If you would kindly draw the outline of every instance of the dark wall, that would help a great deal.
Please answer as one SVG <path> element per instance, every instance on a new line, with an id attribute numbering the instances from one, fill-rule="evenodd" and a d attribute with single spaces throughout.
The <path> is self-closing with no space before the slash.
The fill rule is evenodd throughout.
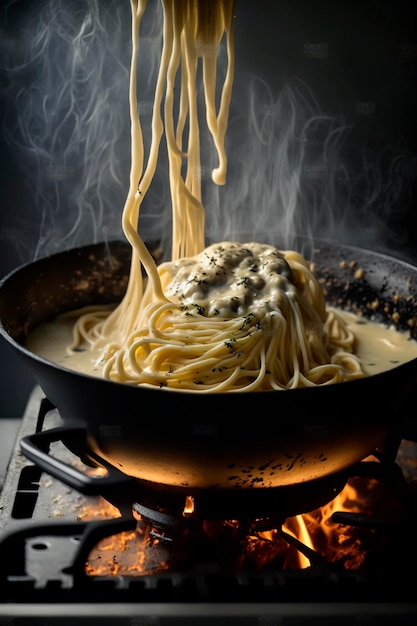
<path id="1" fill-rule="evenodd" d="M 0 342 L 0 417 L 11 418 L 22 417 L 29 393 L 36 383 L 30 371 L 21 363 L 20 359 L 5 341 L 1 337 Z M 9 215 L 18 210 L 20 203 L 27 202 L 27 195 L 22 184 L 22 174 L 15 161 L 11 156 L 1 137 L 0 139 L 0 201 L 1 205 L 0 212 L 0 225 L 7 214 Z M 0 231 L 0 277 L 2 278 L 22 263 L 13 241 L 16 234 L 9 228 L 3 226 Z"/>

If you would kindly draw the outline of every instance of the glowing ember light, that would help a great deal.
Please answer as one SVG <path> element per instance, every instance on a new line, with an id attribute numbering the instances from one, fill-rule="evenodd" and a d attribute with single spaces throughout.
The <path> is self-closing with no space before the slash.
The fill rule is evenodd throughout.
<path id="1" fill-rule="evenodd" d="M 194 513 L 194 498 L 191 496 L 186 496 L 186 501 L 184 509 L 183 514 L 185 517 L 190 516 Z"/>
<path id="2" fill-rule="evenodd" d="M 157 548 L 159 542 L 152 542 L 149 536 L 143 536 L 137 531 L 123 532 L 100 541 L 90 554 L 86 566 L 86 574 L 94 576 L 130 575 L 135 576 L 155 574 L 167 569 L 167 565 L 159 554 Z"/>
<path id="3" fill-rule="evenodd" d="M 86 574 L 92 576 L 104 576 L 127 575 L 135 576 L 153 574 L 166 570 L 168 566 L 164 559 L 163 546 L 158 548 L 160 542 L 150 535 L 149 529 L 140 524 L 140 516 L 132 509 L 132 514 L 138 521 L 138 527 L 133 531 L 126 531 L 105 538 L 98 542 L 89 555 L 85 570 Z M 121 518 L 119 510 L 101 497 L 97 507 L 85 507 L 78 518 L 87 521 L 96 521 L 102 519 Z"/>
<path id="4" fill-rule="evenodd" d="M 97 506 L 93 507 L 83 507 L 77 518 L 84 521 L 95 521 L 103 519 L 109 519 L 121 517 L 120 511 L 113 505 L 101 497 Z"/>

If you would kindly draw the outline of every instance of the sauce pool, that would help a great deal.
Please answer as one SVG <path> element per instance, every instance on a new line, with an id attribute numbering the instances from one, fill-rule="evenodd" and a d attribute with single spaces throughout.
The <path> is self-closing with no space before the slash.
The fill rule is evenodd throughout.
<path id="1" fill-rule="evenodd" d="M 394 327 L 389 328 L 381 324 L 339 309 L 334 309 L 348 325 L 356 337 L 356 346 L 355 353 L 360 360 L 363 369 L 367 375 L 374 375 L 392 369 L 417 357 L 417 342 L 411 339 L 408 333 L 397 331 Z M 66 317 L 59 317 L 53 321 L 42 324 L 29 335 L 26 341 L 25 346 L 28 350 L 50 361 L 66 368 L 97 377 L 101 377 L 102 366 L 100 362 L 102 350 L 94 350 L 88 347 L 69 354 L 66 347 L 71 344 L 74 319 Z"/>

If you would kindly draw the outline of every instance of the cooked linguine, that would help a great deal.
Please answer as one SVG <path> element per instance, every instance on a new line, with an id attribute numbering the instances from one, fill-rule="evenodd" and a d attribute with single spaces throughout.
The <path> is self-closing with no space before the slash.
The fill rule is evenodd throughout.
<path id="1" fill-rule="evenodd" d="M 234 71 L 233 23 L 234 0 L 161 0 L 164 12 L 162 53 L 155 92 L 152 122 L 152 140 L 146 166 L 138 108 L 136 79 L 141 19 L 146 8 L 146 0 L 132 0 L 132 49 L 130 99 L 132 159 L 129 190 L 122 218 L 123 230 L 132 247 L 132 262 L 127 291 L 121 303 L 111 312 L 89 310 L 75 322 L 72 351 L 85 343 L 102 350 L 103 376 L 122 383 L 152 385 L 197 392 L 223 392 L 288 389 L 341 382 L 365 375 L 354 352 L 355 337 L 335 311 L 327 313 L 322 291 L 305 259 L 295 251 L 282 252 L 270 246 L 256 243 L 223 242 L 204 248 L 204 210 L 201 198 L 199 121 L 197 107 L 198 70 L 201 61 L 206 120 L 218 157 L 218 166 L 211 175 L 215 184 L 225 184 L 227 163 L 224 145 Z M 152 181 L 163 135 L 168 151 L 173 223 L 171 260 L 157 267 L 138 232 L 140 207 Z M 218 79 L 216 50 L 223 39 L 226 43 L 228 64 L 217 109 L 216 94 Z M 175 107 L 174 92 L 178 79 L 180 86 L 179 105 Z M 147 276 L 143 281 L 142 268 Z"/>

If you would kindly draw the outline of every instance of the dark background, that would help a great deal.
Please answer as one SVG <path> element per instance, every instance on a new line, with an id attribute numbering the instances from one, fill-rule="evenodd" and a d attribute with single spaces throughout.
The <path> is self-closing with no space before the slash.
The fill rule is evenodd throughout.
<path id="1" fill-rule="evenodd" d="M 236 28 L 240 34 L 237 44 L 238 71 L 243 68 L 264 78 L 276 89 L 295 76 L 309 85 L 323 110 L 330 115 L 342 114 L 354 124 L 356 138 L 359 144 L 362 136 L 367 149 L 377 151 L 389 145 L 406 156 L 397 175 L 402 187 L 407 189 L 406 195 L 386 218 L 388 231 L 393 237 L 385 237 L 384 242 L 393 254 L 413 260 L 417 258 L 417 217 L 416 196 L 417 162 L 416 120 L 417 102 L 416 86 L 417 48 L 414 13 L 415 3 L 402 0 L 349 2 L 331 2 L 291 0 L 257 2 L 238 0 L 236 10 Z M 4 276 L 20 264 L 31 261 L 31 251 L 16 244 L 20 236 L 26 241 L 39 235 L 30 220 L 33 193 L 27 182 L 19 151 L 10 149 L 2 131 L 0 140 L 0 276 Z M 5 342 L 0 341 L 0 417 L 20 417 L 23 413 L 28 394 L 36 381 Z M 13 52 L 19 11 L 24 16 L 30 2 L 11 3 L 12 11 L 1 14 L 0 77 L 1 128 L 10 115 L 12 104 L 4 95 L 7 78 L 4 59 Z M 120 1 L 119 5 L 126 11 L 128 2 Z"/>

